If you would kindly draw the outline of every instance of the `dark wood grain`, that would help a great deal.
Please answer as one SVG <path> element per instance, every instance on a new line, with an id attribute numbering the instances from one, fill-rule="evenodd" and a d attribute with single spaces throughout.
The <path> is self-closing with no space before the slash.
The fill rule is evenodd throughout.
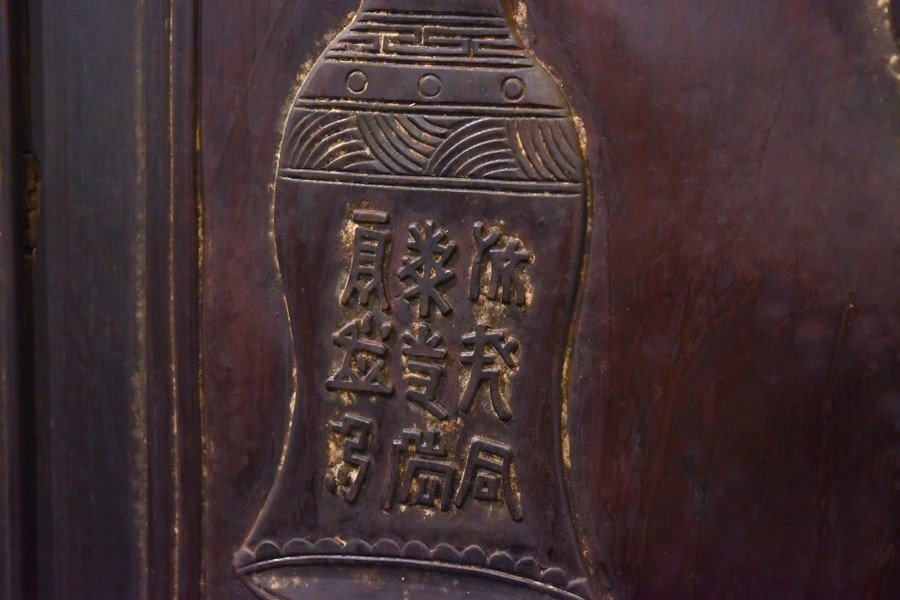
<path id="1" fill-rule="evenodd" d="M 41 467 L 47 472 L 46 488 L 40 491 L 49 504 L 41 531 L 42 597 L 98 597 L 114 594 L 120 597 L 138 597 L 146 583 L 146 467 L 141 463 L 147 452 L 146 413 L 142 403 L 146 388 L 145 318 L 142 308 L 146 245 L 146 150 L 145 106 L 140 93 L 140 19 L 134 2 L 124 2 L 99 8 L 99 3 L 42 2 L 33 17 L 35 85 L 36 147 L 43 167 L 44 189 L 37 267 L 39 378 L 48 442 Z"/>
<path id="2" fill-rule="evenodd" d="M 15 62 L 20 56 L 16 46 L 21 40 L 13 31 L 13 24 L 18 25 L 18 16 L 7 1 L 0 3 L 0 596 L 7 598 L 21 597 L 23 590 L 23 555 L 21 457 L 21 409 L 23 401 L 20 319 L 21 313 L 21 219 L 22 181 L 18 145 L 21 140 L 17 92 L 21 89 Z"/>
<path id="3" fill-rule="evenodd" d="M 199 589 L 200 448 L 197 333 L 198 248 L 195 143 L 196 134 L 195 7 L 193 2 L 66 3 L 51 0 L 32 3 L 31 16 L 36 144 L 43 171 L 43 198 L 37 266 L 39 396 L 43 429 L 41 498 L 44 503 L 39 531 L 41 598 L 198 598 Z"/>
<path id="4" fill-rule="evenodd" d="M 200 460 L 199 319 L 199 196 L 196 183 L 199 166 L 196 153 L 197 75 L 195 54 L 197 3 L 191 2 L 150 2 L 145 5 L 146 47 L 142 68 L 146 107 L 147 139 L 147 261 L 146 265 L 147 385 L 146 395 L 148 448 L 146 460 L 148 513 L 147 517 L 148 581 L 147 595 L 152 598 L 194 599 L 200 596 L 200 532 L 202 509 Z"/>

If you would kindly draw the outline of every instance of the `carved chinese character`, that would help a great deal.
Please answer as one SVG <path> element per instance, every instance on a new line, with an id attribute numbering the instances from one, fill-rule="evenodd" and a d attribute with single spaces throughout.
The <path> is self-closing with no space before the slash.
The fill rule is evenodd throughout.
<path id="1" fill-rule="evenodd" d="M 474 436 L 463 477 L 455 497 L 455 505 L 461 509 L 470 497 L 480 501 L 499 502 L 501 490 L 510 514 L 515 521 L 522 521 L 524 514 L 512 486 L 512 472 L 513 452 L 509 446 Z"/>
<path id="2" fill-rule="evenodd" d="M 389 339 L 392 332 L 392 324 L 388 321 L 378 325 L 373 313 L 367 313 L 364 317 L 352 321 L 332 335 L 333 343 L 345 352 L 340 369 L 326 381 L 326 388 L 331 391 L 343 390 L 359 393 L 389 395 L 393 393 L 393 388 L 388 382 L 385 375 L 385 358 L 387 354 L 387 347 L 383 342 Z"/>
<path id="3" fill-rule="evenodd" d="M 386 511 L 390 511 L 395 500 L 408 505 L 416 505 L 448 511 L 451 509 L 455 472 L 452 464 L 446 460 L 448 454 L 441 431 L 430 429 L 423 431 L 414 428 L 404 430 L 402 437 L 393 441 L 392 448 L 393 466 L 389 488 L 384 507 Z"/>
<path id="4" fill-rule="evenodd" d="M 355 233 L 352 264 L 348 278 L 340 299 L 343 306 L 348 306 L 353 298 L 357 296 L 360 305 L 368 307 L 373 295 L 383 311 L 390 309 L 383 279 L 383 268 L 389 236 L 388 232 L 366 227 L 357 227 Z M 389 214 L 380 211 L 356 210 L 353 214 L 353 221 L 358 224 L 385 224 L 389 222 Z"/>
<path id="5" fill-rule="evenodd" d="M 463 336 L 462 340 L 464 345 L 472 350 L 460 354 L 460 362 L 465 365 L 471 365 L 471 373 L 460 404 L 460 410 L 465 413 L 470 412 L 482 383 L 487 383 L 494 411 L 503 422 L 509 421 L 513 416 L 510 409 L 503 399 L 500 392 L 500 380 L 501 374 L 498 369 L 486 368 L 496 364 L 497 355 L 509 369 L 517 367 L 512 355 L 517 352 L 519 347 L 518 341 L 506 335 L 503 331 L 489 329 L 483 324 L 478 323 L 473 332 Z"/>
<path id="6" fill-rule="evenodd" d="M 329 473 L 326 477 L 326 487 L 334 494 L 338 495 L 350 503 L 354 503 L 358 498 L 368 475 L 373 460 L 368 454 L 368 450 L 372 425 L 372 421 L 363 417 L 347 413 L 341 421 L 329 423 L 330 429 L 344 438 L 342 458 L 343 462 L 337 469 L 335 473 Z"/>
<path id="7" fill-rule="evenodd" d="M 424 227 L 417 224 L 410 225 L 410 236 L 407 245 L 412 254 L 403 257 L 404 266 L 398 272 L 400 279 L 411 284 L 404 292 L 404 297 L 408 302 L 418 298 L 419 307 L 418 313 L 421 318 L 429 317 L 432 303 L 445 315 L 451 314 L 452 309 L 438 288 L 453 279 L 455 275 L 447 266 L 456 249 L 456 244 L 447 240 L 447 232 L 436 227 L 433 221 L 427 221 Z"/>
<path id="8" fill-rule="evenodd" d="M 485 268 L 491 269 L 487 297 L 491 300 L 498 300 L 505 304 L 511 304 L 514 298 L 517 305 L 523 307 L 526 303 L 526 291 L 522 279 L 522 271 L 531 260 L 531 255 L 523 246 L 522 242 L 516 238 L 508 238 L 502 247 L 496 247 L 501 239 L 501 232 L 495 228 L 486 233 L 484 223 L 476 222 L 474 229 L 474 236 L 476 244 L 476 251 L 471 272 L 469 298 L 476 303 L 481 297 L 482 277 Z"/>
<path id="9" fill-rule="evenodd" d="M 406 380 L 409 387 L 406 396 L 409 401 L 419 405 L 435 417 L 445 421 L 450 415 L 436 398 L 441 380 L 444 373 L 444 367 L 439 363 L 447 357 L 447 350 L 443 346 L 443 337 L 437 333 L 432 333 L 428 325 L 420 322 L 414 335 L 413 331 L 407 331 L 403 334 L 404 344 L 402 350 L 403 355 L 409 357 L 407 364 L 407 375 Z"/>

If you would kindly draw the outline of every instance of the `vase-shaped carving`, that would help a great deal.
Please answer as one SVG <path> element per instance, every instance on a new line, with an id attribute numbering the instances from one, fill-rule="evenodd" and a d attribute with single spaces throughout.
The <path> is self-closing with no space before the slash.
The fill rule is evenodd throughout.
<path id="1" fill-rule="evenodd" d="M 271 493 L 235 562 L 237 573 L 260 598 L 415 597 L 418 592 L 463 598 L 591 598 L 567 496 L 564 424 L 567 361 L 582 267 L 589 206 L 584 158 L 575 122 L 561 89 L 518 38 L 501 0 L 365 0 L 350 25 L 333 40 L 304 81 L 285 125 L 276 185 L 274 226 L 293 338 L 297 385 L 282 463 Z"/>

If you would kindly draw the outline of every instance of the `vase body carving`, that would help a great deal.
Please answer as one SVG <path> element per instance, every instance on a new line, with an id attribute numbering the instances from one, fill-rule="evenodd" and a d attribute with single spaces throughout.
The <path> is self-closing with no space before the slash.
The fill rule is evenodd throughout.
<path id="1" fill-rule="evenodd" d="M 521 44 L 499 0 L 366 0 L 348 27 L 330 44 L 303 83 L 286 122 L 275 191 L 274 228 L 293 337 L 297 385 L 282 463 L 271 494 L 234 565 L 245 583 L 262 598 L 317 598 L 326 593 L 396 598 L 411 591 L 454 597 L 591 598 L 568 501 L 564 432 L 566 367 L 582 269 L 589 207 L 584 160 L 574 119 L 560 87 Z"/>

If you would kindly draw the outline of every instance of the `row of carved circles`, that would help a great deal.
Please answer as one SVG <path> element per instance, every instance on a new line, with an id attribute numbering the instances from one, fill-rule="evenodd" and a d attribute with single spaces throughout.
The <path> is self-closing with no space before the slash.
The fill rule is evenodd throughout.
<path id="1" fill-rule="evenodd" d="M 420 77 L 417 86 L 418 92 L 424 99 L 435 99 L 442 93 L 444 84 L 439 76 L 429 73 Z M 501 85 L 501 92 L 505 100 L 512 103 L 520 101 L 525 96 L 526 86 L 524 80 L 518 77 L 512 76 L 505 79 Z M 346 84 L 349 91 L 357 96 L 365 93 L 369 86 L 369 77 L 363 70 L 353 70 L 347 75 Z"/>

